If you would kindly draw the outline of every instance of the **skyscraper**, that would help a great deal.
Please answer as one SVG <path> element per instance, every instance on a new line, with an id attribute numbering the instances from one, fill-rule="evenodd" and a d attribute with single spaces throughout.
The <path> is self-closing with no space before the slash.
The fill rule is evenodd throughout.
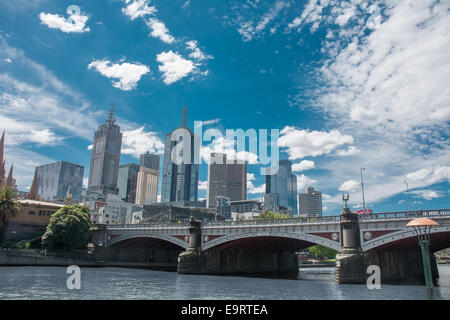
<path id="1" fill-rule="evenodd" d="M 211 153 L 209 162 L 208 167 L 207 195 L 207 208 L 216 208 L 216 197 L 226 197 L 227 193 L 227 178 L 226 155 L 222 153 Z"/>
<path id="2" fill-rule="evenodd" d="M 36 167 L 37 177 L 38 193 L 45 201 L 55 201 L 64 199 L 70 187 L 73 200 L 81 200 L 81 192 L 84 174 L 84 166 L 79 165 L 64 161 L 57 162 Z"/>
<path id="3" fill-rule="evenodd" d="M 141 168 L 142 166 L 150 169 L 157 170 L 159 171 L 160 160 L 160 156 L 156 154 L 152 154 L 147 151 L 147 153 L 140 155 L 140 164 Z"/>
<path id="4" fill-rule="evenodd" d="M 118 194 L 117 184 L 122 140 L 122 133 L 120 132 L 120 128 L 117 124 L 113 114 L 113 109 L 111 107 L 108 118 L 105 123 L 99 127 L 98 131 L 95 132 L 90 169 L 88 190 L 101 193 L 105 195 L 109 193 Z"/>
<path id="5" fill-rule="evenodd" d="M 186 125 L 187 113 L 187 108 L 183 108 L 182 126 L 175 129 L 166 135 L 163 170 L 161 197 L 161 202 L 184 201 L 198 201 L 198 180 L 199 166 L 198 162 L 200 141 Z M 179 162 L 180 158 L 186 159 Z"/>
<path id="6" fill-rule="evenodd" d="M 124 164 L 119 167 L 118 181 L 117 185 L 119 190 L 119 195 L 122 200 L 127 202 L 134 203 L 136 199 L 137 183 L 137 178 L 139 170 L 139 165 L 132 163 Z"/>
<path id="7" fill-rule="evenodd" d="M 246 182 L 247 178 L 246 163 L 239 163 L 235 160 L 231 163 L 227 163 L 227 159 L 226 154 L 218 153 L 211 153 L 210 162 L 208 165 L 208 176 L 207 199 L 207 207 L 212 208 L 216 207 L 216 197 L 227 197 L 231 201 L 235 201 L 246 200 Z"/>
<path id="8" fill-rule="evenodd" d="M 279 206 L 287 207 L 289 212 L 293 214 L 297 214 L 297 179 L 296 175 L 292 174 L 292 163 L 288 160 L 280 160 L 279 163 L 278 173 L 271 175 L 266 175 L 266 194 L 277 193 L 279 198 Z"/>
<path id="9" fill-rule="evenodd" d="M 307 187 L 307 188 L 305 193 L 301 193 L 298 195 L 299 203 L 299 215 L 316 216 L 322 216 L 322 193 L 314 190 L 311 186 Z"/>
<path id="10" fill-rule="evenodd" d="M 137 178 L 137 187 L 136 204 L 141 205 L 149 205 L 157 202 L 158 189 L 159 179 L 159 170 L 160 156 L 155 154 L 151 154 L 148 152 L 141 155 L 140 158 L 140 167 Z"/>
<path id="11" fill-rule="evenodd" d="M 236 160 L 234 160 L 233 163 L 227 163 L 226 167 L 227 175 L 226 181 L 227 187 L 227 196 L 231 201 L 235 201 L 246 200 L 247 176 L 247 167 L 246 163 L 240 163 Z"/>
<path id="12" fill-rule="evenodd" d="M 136 204 L 141 206 L 146 205 L 157 203 L 158 186 L 159 178 L 159 171 L 148 168 L 141 166 L 137 177 L 137 181 Z"/>

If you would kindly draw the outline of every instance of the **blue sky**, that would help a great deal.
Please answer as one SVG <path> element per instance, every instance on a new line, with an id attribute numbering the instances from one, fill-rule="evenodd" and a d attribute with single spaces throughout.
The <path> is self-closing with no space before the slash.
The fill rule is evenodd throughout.
<path id="1" fill-rule="evenodd" d="M 138 162 L 138 154 L 148 151 L 162 153 L 165 134 L 180 124 L 182 103 L 189 107 L 188 124 L 192 129 L 194 119 L 208 122 L 206 128 L 229 129 L 280 129 L 280 158 L 293 161 L 299 193 L 309 184 L 322 191 L 325 214 L 337 214 L 342 206 L 341 193 L 349 191 L 351 207 L 361 208 L 360 167 L 364 167 L 366 205 L 376 211 L 406 210 L 405 179 L 408 183 L 412 209 L 450 207 L 450 147 L 449 143 L 450 97 L 450 4 L 446 1 L 290 1 L 184 1 L 113 0 L 95 1 L 5 0 L 0 3 L 0 129 L 7 130 L 6 159 L 8 168 L 14 162 L 18 187 L 24 191 L 30 186 L 35 165 L 64 160 L 82 164 L 88 177 L 93 134 L 99 124 L 103 123 L 112 102 L 124 136 L 121 163 Z M 260 198 L 264 189 L 264 177 L 259 174 L 259 164 L 249 164 L 248 198 Z M 200 168 L 200 197 L 205 198 L 206 164 Z"/>

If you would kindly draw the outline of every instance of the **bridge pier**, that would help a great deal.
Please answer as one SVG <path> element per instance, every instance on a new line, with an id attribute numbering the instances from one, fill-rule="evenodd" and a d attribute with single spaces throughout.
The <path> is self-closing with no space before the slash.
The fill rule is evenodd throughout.
<path id="1" fill-rule="evenodd" d="M 359 225 L 357 214 L 351 212 L 349 208 L 346 205 L 340 215 L 340 221 L 341 235 L 340 239 L 341 243 L 341 248 L 336 257 L 336 283 L 365 283 L 367 278 L 366 271 L 364 268 L 365 262 L 364 264 L 365 258 L 361 248 Z"/>
<path id="2" fill-rule="evenodd" d="M 395 282 L 410 279 L 423 280 L 424 275 L 421 254 L 418 247 L 416 251 L 373 251 L 363 252 L 361 248 L 361 242 L 358 215 L 352 212 L 345 206 L 340 216 L 341 238 L 341 248 L 336 258 L 336 282 L 344 284 L 366 284 L 368 277 L 367 268 L 371 265 L 377 265 L 380 269 L 381 282 Z M 436 260 L 432 253 L 431 258 L 432 274 L 434 279 L 439 277 Z"/>
<path id="3" fill-rule="evenodd" d="M 203 263 L 204 257 L 201 248 L 202 231 L 201 230 L 201 221 L 197 221 L 191 216 L 188 229 L 190 234 L 189 241 L 189 246 L 187 250 L 179 255 L 178 259 L 178 263 L 177 272 L 181 274 L 203 274 Z"/>

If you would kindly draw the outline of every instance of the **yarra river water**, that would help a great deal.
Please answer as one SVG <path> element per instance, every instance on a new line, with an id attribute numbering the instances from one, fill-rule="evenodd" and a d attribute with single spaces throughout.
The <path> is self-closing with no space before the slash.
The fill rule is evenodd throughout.
<path id="1" fill-rule="evenodd" d="M 334 268 L 301 268 L 298 279 L 285 279 L 242 277 L 190 275 L 180 275 L 174 272 L 121 268 L 81 268 L 81 290 L 68 290 L 66 284 L 68 276 L 64 267 L 0 267 L 0 299 L 85 299 L 90 300 L 113 299 L 166 299 L 170 300 L 187 299 L 219 299 L 238 300 L 249 299 L 262 300 L 281 299 L 285 300 L 296 299 L 360 299 L 364 300 L 379 299 L 390 300 L 427 299 L 425 286 L 417 285 L 382 285 L 380 289 L 369 290 L 365 285 L 339 285 L 334 282 Z M 440 279 L 435 291 L 436 299 L 450 300 L 450 265 L 439 265 Z"/>

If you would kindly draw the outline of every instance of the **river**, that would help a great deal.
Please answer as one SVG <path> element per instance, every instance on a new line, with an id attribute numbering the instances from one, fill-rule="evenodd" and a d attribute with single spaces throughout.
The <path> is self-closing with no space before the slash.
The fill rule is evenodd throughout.
<path id="1" fill-rule="evenodd" d="M 66 268 L 60 267 L 0 267 L 0 299 L 84 299 L 91 300 L 114 299 L 219 299 L 236 300 L 249 299 L 262 300 L 281 299 L 285 300 L 296 299 L 360 299 L 364 300 L 379 299 L 390 300 L 427 299 L 425 286 L 415 285 L 381 285 L 380 289 L 369 289 L 364 285 L 339 285 L 334 282 L 334 268 L 301 268 L 298 279 L 279 279 L 269 278 L 191 275 L 181 275 L 174 272 L 121 268 L 81 268 L 81 290 L 68 290 L 66 283 L 67 279 Z M 441 299 L 450 300 L 450 265 L 439 265 L 440 278 L 435 289 L 435 299 Z"/>

